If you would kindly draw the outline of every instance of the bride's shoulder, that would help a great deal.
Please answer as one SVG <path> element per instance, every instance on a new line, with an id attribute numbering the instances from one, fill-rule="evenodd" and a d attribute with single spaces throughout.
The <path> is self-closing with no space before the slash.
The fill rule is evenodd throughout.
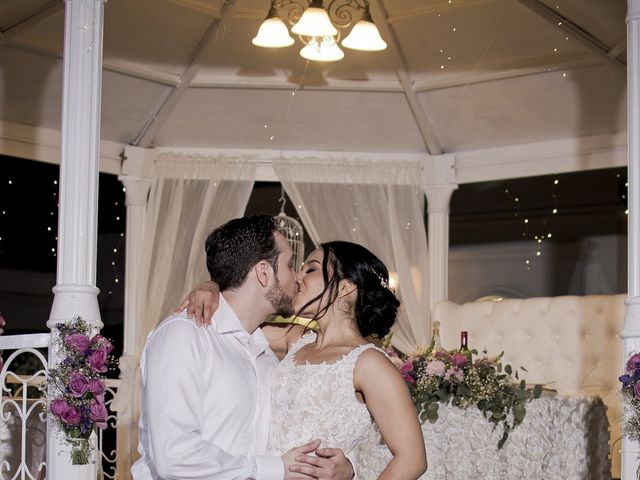
<path id="1" fill-rule="evenodd" d="M 398 371 L 385 352 L 379 348 L 371 344 L 361 346 L 362 350 L 359 354 L 355 365 L 354 374 L 354 379 L 361 378 L 366 378 L 372 375 L 376 376 L 380 374 L 384 376 L 389 375 L 394 375 L 398 374 Z"/>

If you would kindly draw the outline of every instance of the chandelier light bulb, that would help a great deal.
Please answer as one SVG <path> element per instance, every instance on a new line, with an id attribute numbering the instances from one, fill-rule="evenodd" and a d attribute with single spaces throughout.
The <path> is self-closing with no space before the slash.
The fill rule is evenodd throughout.
<path id="1" fill-rule="evenodd" d="M 349 34 L 342 42 L 342 46 L 353 50 L 370 51 L 381 51 L 387 49 L 387 44 L 382 38 L 375 24 L 368 20 L 363 19 L 358 21 Z"/>
<path id="2" fill-rule="evenodd" d="M 323 41 L 319 42 L 315 39 L 303 48 L 301 49 L 300 54 L 303 58 L 313 61 L 326 62 L 332 62 L 340 60 L 344 57 L 344 53 L 335 42 L 334 38 L 329 36 L 324 38 Z"/>
<path id="3" fill-rule="evenodd" d="M 288 47 L 294 43 L 294 39 L 290 36 L 287 28 L 284 22 L 277 16 L 276 12 L 272 9 L 267 17 L 262 23 L 255 38 L 252 39 L 252 44 L 260 47 L 269 48 L 277 48 Z"/>
<path id="4" fill-rule="evenodd" d="M 328 36 L 332 37 L 337 35 L 338 32 L 331 22 L 328 14 L 322 5 L 322 1 L 313 0 L 310 5 L 303 13 L 300 19 L 291 29 L 292 32 L 298 35 L 310 37 L 316 37 L 323 38 Z"/>

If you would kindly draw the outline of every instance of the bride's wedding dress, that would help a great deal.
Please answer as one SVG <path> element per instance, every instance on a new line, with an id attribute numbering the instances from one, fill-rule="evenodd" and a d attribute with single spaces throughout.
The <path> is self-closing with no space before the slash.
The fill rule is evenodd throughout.
<path id="1" fill-rule="evenodd" d="M 370 348 L 378 349 L 372 344 L 367 344 L 356 347 L 334 363 L 295 364 L 295 353 L 305 345 L 315 341 L 317 334 L 310 332 L 297 341 L 277 367 L 272 371 L 271 384 L 271 414 L 270 433 L 267 454 L 278 455 L 315 439 L 322 440 L 321 447 L 339 448 L 347 455 L 362 438 L 373 422 L 366 405 L 357 400 L 353 383 L 353 373 L 356 362 L 361 353 Z"/>

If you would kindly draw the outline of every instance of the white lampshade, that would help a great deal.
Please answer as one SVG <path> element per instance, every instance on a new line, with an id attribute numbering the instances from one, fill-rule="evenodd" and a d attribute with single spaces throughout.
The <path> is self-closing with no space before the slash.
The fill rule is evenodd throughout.
<path id="1" fill-rule="evenodd" d="M 348 36 L 342 41 L 342 45 L 347 48 L 355 50 L 372 51 L 380 51 L 387 48 L 387 44 L 382 38 L 375 24 L 367 20 L 360 20 L 355 25 Z"/>
<path id="2" fill-rule="evenodd" d="M 260 47 L 271 48 L 275 48 L 288 47 L 294 43 L 294 39 L 290 36 L 287 28 L 284 22 L 277 16 L 270 16 L 262 22 L 262 23 L 255 38 L 251 39 L 253 44 Z"/>
<path id="3" fill-rule="evenodd" d="M 322 6 L 322 2 L 313 2 L 303 13 L 300 19 L 291 29 L 292 32 L 298 35 L 323 38 L 329 36 L 334 36 L 338 34 L 338 32 L 331 22 L 327 13 Z"/>
<path id="4" fill-rule="evenodd" d="M 324 41 L 319 43 L 315 41 L 310 43 L 300 50 L 300 54 L 303 58 L 314 61 L 325 62 L 331 62 L 340 60 L 344 57 L 344 53 L 337 45 L 332 37 L 325 37 Z"/>

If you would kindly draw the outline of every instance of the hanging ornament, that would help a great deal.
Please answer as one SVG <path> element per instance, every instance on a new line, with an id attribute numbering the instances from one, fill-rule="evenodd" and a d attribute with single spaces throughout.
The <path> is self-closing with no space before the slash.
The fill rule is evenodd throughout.
<path id="1" fill-rule="evenodd" d="M 281 195 L 279 199 L 281 206 L 280 213 L 274 217 L 277 223 L 277 229 L 287 240 L 293 251 L 293 257 L 294 267 L 297 272 L 301 269 L 304 258 L 304 231 L 302 225 L 295 219 L 286 215 L 285 210 L 286 199 L 283 186 L 281 188 Z"/>

